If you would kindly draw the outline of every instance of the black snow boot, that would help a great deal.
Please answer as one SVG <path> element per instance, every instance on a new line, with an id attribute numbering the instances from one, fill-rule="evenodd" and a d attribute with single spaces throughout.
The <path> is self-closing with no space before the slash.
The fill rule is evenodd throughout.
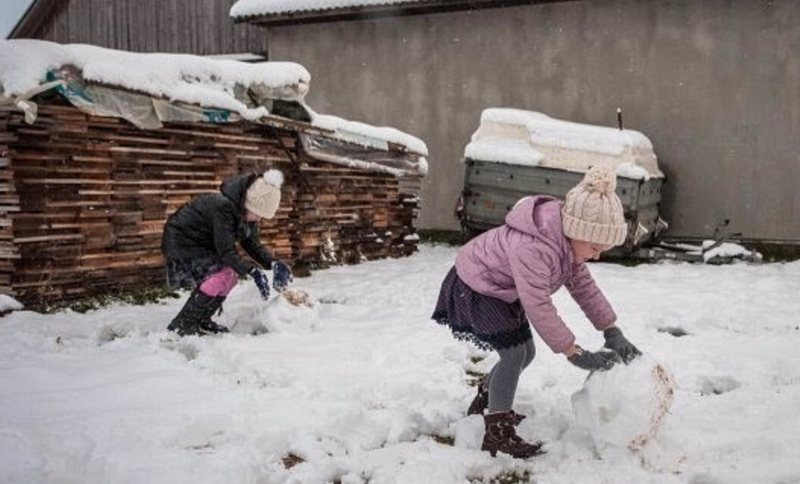
<path id="1" fill-rule="evenodd" d="M 229 332 L 228 328 L 217 324 L 211 318 L 221 307 L 222 303 L 225 299 L 225 296 L 210 296 L 205 294 L 197 287 L 191 294 L 184 306 L 168 327 L 168 330 L 173 331 L 182 336 L 191 335 L 202 335 L 224 333 Z"/>
<path id="2" fill-rule="evenodd" d="M 468 408 L 467 415 L 472 415 L 483 414 L 488 407 L 489 403 L 488 374 L 479 383 L 476 395 Z M 517 414 L 512 410 L 511 411 L 514 415 L 514 426 L 519 425 L 526 417 L 525 415 Z"/>
<path id="3" fill-rule="evenodd" d="M 489 451 L 494 458 L 498 451 L 504 453 L 508 454 L 515 458 L 529 458 L 544 453 L 541 442 L 530 443 L 516 435 L 515 425 L 517 424 L 518 415 L 512 411 L 487 414 L 484 418 L 485 424 L 485 432 L 481 449 L 485 451 Z"/>
<path id="4" fill-rule="evenodd" d="M 489 402 L 488 375 L 479 382 L 477 389 L 477 393 L 470 405 L 467 412 L 467 415 L 483 414 L 488 406 Z"/>

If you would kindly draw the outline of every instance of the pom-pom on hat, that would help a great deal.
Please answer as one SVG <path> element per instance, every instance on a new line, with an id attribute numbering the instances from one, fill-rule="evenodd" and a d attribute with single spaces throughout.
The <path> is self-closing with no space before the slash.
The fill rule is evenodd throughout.
<path id="1" fill-rule="evenodd" d="M 265 172 L 263 176 L 257 178 L 250 186 L 247 191 L 244 205 L 245 209 L 263 218 L 269 219 L 273 218 L 279 206 L 281 195 L 280 189 L 284 180 L 283 174 L 278 170 L 272 169 Z"/>
<path id="2" fill-rule="evenodd" d="M 564 234 L 571 239 L 613 246 L 621 245 L 625 240 L 627 233 L 627 226 L 621 201 L 615 192 L 616 186 L 616 174 L 606 167 L 596 166 L 589 170 L 581 182 L 567 193 L 565 202 L 562 212 L 562 222 Z"/>

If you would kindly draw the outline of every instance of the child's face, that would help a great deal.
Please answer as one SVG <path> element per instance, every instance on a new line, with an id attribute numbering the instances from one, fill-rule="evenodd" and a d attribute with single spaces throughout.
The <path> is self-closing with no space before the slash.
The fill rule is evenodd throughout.
<path id="1" fill-rule="evenodd" d="M 248 210 L 246 214 L 246 220 L 249 222 L 255 222 L 261 220 L 261 217 Z"/>
<path id="2" fill-rule="evenodd" d="M 597 260 L 602 253 L 614 247 L 610 245 L 596 244 L 598 243 L 570 239 L 575 258 L 580 262 L 585 262 L 589 260 Z"/>

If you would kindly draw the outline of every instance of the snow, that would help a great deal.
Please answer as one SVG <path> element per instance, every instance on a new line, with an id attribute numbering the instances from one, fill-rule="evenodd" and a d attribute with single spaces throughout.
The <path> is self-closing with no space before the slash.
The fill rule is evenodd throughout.
<path id="1" fill-rule="evenodd" d="M 23 309 L 24 307 L 21 303 L 12 297 L 4 294 L 0 294 L 0 313 L 8 311 L 12 311 L 19 310 Z"/>
<path id="2" fill-rule="evenodd" d="M 89 45 L 74 44 L 64 45 L 38 40 L 0 40 L 0 83 L 8 97 L 18 96 L 44 82 L 48 71 L 72 64 L 82 71 L 83 78 L 91 82 L 120 87 L 175 101 L 236 111 L 246 119 L 256 119 L 268 114 L 265 108 L 259 107 L 252 109 L 234 97 L 234 86 L 238 84 L 245 86 L 259 84 L 271 88 L 294 86 L 301 98 L 307 91 L 311 76 L 303 66 L 288 62 L 248 63 L 229 60 L 220 60 L 181 54 L 146 54 L 112 50 Z"/>
<path id="3" fill-rule="evenodd" d="M 713 258 L 718 257 L 722 258 L 729 257 L 751 257 L 755 253 L 738 244 L 729 242 L 723 242 L 718 246 L 703 253 L 703 257 L 706 262 Z M 708 249 L 716 242 L 712 240 L 705 240 L 702 245 L 703 249 Z"/>
<path id="4" fill-rule="evenodd" d="M 423 156 L 418 159 L 418 173 L 423 176 L 427 175 L 429 171 L 429 165 L 426 157 Z M 427 152 L 427 148 L 426 146 L 426 150 Z"/>
<path id="5" fill-rule="evenodd" d="M 465 149 L 464 157 L 470 159 L 480 161 L 496 162 L 527 166 L 538 166 L 544 157 L 541 152 L 531 147 L 529 143 L 520 140 L 497 138 L 483 138 L 469 143 Z"/>
<path id="6" fill-rule="evenodd" d="M 369 139 L 378 139 L 386 142 L 402 145 L 411 151 L 424 156 L 428 155 L 427 145 L 420 139 L 391 127 L 378 127 L 345 119 L 331 115 L 319 114 L 307 107 L 312 117 L 312 125 L 319 128 L 336 132 L 342 137 L 353 143 L 362 144 L 370 144 Z M 420 170 L 427 172 L 427 160 L 420 164 Z"/>
<path id="7" fill-rule="evenodd" d="M 482 111 L 480 126 L 473 134 L 464 154 L 465 159 L 477 160 L 527 166 L 538 166 L 583 173 L 596 165 L 607 166 L 621 176 L 633 179 L 646 180 L 652 177 L 662 177 L 652 145 L 648 138 L 640 132 L 572 122 L 555 119 L 539 112 L 507 108 L 490 108 Z"/>
<path id="8" fill-rule="evenodd" d="M 673 446 L 669 456 L 661 434 L 663 425 L 668 418 L 675 392 L 674 380 L 666 365 L 655 361 L 651 355 L 644 355 L 627 365 L 618 366 L 609 372 L 589 374 L 583 389 L 571 396 L 576 419 L 576 428 L 584 430 L 593 443 L 596 454 L 603 458 L 630 452 L 640 455 L 643 463 L 650 466 L 667 466 L 664 470 L 679 470 L 679 464 L 685 457 L 677 446 Z M 655 453 L 651 452 L 654 441 L 660 444 Z M 629 382 L 638 382 L 634 386 Z"/>
<path id="9" fill-rule="evenodd" d="M 800 481 L 800 420 L 796 417 L 800 392 L 800 323 L 800 263 L 716 266 L 669 263 L 631 267 L 597 263 L 590 268 L 617 311 L 621 329 L 647 356 L 635 364 L 588 377 L 536 339 L 537 357 L 521 378 L 514 409 L 528 416 L 518 430 L 522 436 L 546 441 L 548 454 L 524 462 L 479 451 L 482 428 L 481 417 L 464 415 L 475 388 L 469 387 L 467 371 L 486 372 L 497 358 L 452 338 L 448 330 L 429 320 L 440 284 L 455 259 L 456 249 L 423 245 L 415 256 L 322 270 L 295 282 L 298 307 L 281 298 L 262 303 L 252 283 L 242 282 L 231 295 L 220 321 L 234 328 L 231 336 L 175 338 L 163 330 L 186 298 L 145 306 L 118 305 L 84 314 L 69 312 L 45 315 L 19 310 L 0 319 L 0 478 L 0 482 L 168 483 L 360 483 L 381 484 L 489 482 L 502 473 L 530 474 L 537 484 L 612 483 L 702 484 L 789 483 Z M 674 397 L 657 434 L 639 451 L 617 444 L 638 431 L 651 399 L 649 370 L 658 363 L 674 378 Z M 564 290 L 553 298 L 585 349 L 598 349 L 603 341 Z M 582 394 L 590 408 L 622 408 L 619 421 L 605 413 L 595 428 L 579 403 Z M 287 469 L 282 460 L 292 453 L 303 461 Z M 438 442 L 449 437 L 455 445 Z"/>
<path id="10" fill-rule="evenodd" d="M 630 162 L 626 162 L 618 165 L 615 170 L 616 175 L 627 178 L 647 181 L 651 177 L 647 170 Z"/>
<path id="11" fill-rule="evenodd" d="M 481 118 L 482 123 L 489 122 L 505 124 L 514 124 L 526 127 L 531 134 L 531 139 L 534 143 L 545 146 L 551 146 L 568 149 L 574 149 L 616 155 L 621 154 L 627 147 L 633 147 L 645 150 L 652 150 L 652 145 L 645 135 L 636 131 L 597 126 L 554 119 L 542 113 L 508 108 L 491 108 L 483 111 Z"/>
<path id="12" fill-rule="evenodd" d="M 388 5 L 414 3 L 423 3 L 430 0 L 336 0 L 239 0 L 231 7 L 230 16 L 236 18 L 241 18 L 262 15 L 291 13 L 295 12 L 316 11 L 383 5 Z"/>
<path id="13" fill-rule="evenodd" d="M 84 79 L 91 82 L 124 88 L 156 97 L 196 105 L 230 110 L 253 122 L 269 114 L 265 106 L 250 107 L 236 97 L 234 91 L 236 86 L 277 89 L 283 95 L 302 101 L 309 88 L 310 74 L 303 66 L 290 62 L 273 62 L 251 63 L 181 54 L 144 54 L 106 49 L 89 45 L 72 44 L 64 45 L 38 40 L 12 40 L 0 42 L 0 95 L 11 98 L 23 95 L 45 82 L 48 72 L 70 64 L 80 69 Z M 342 139 L 372 147 L 377 141 L 379 149 L 388 149 L 388 143 L 399 144 L 420 155 L 427 156 L 427 147 L 422 140 L 391 127 L 377 127 L 328 115 L 318 114 L 306 105 L 314 126 L 336 132 Z M 427 173 L 427 160 L 421 160 L 419 168 L 421 175 Z"/>

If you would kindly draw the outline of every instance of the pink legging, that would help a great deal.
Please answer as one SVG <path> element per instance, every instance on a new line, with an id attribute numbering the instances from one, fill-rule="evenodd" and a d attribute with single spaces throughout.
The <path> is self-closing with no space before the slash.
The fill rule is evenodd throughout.
<path id="1" fill-rule="evenodd" d="M 215 297 L 220 296 L 227 296 L 236 284 L 237 282 L 237 277 L 235 271 L 229 267 L 225 267 L 225 268 L 217 272 L 211 274 L 200 284 L 200 291 L 209 296 Z"/>

